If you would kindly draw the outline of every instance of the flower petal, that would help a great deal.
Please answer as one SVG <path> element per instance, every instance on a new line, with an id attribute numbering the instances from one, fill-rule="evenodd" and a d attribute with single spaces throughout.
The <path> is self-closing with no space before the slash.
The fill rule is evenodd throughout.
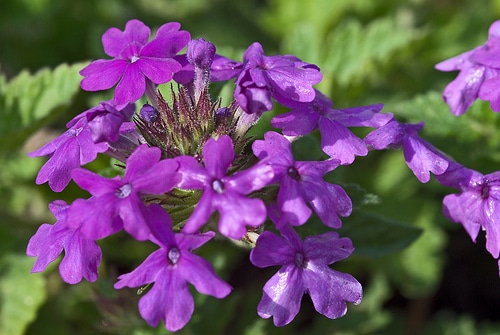
<path id="1" fill-rule="evenodd" d="M 104 60 L 100 59 L 92 62 L 86 67 L 80 71 L 80 74 L 85 77 L 81 82 L 80 85 L 83 90 L 90 91 L 106 90 L 114 86 L 122 76 L 126 70 L 128 64 L 127 60 L 119 59 Z"/>
<path id="2" fill-rule="evenodd" d="M 257 307 L 258 315 L 263 318 L 268 318 L 272 316 L 275 326 L 280 327 L 289 324 L 294 318 L 300 310 L 300 303 L 305 290 L 301 275 L 302 271 L 297 270 L 294 266 L 283 266 L 265 285 L 263 289 L 263 296 Z"/>
<path id="3" fill-rule="evenodd" d="M 34 235 L 29 240 L 26 252 L 28 256 L 37 257 L 31 271 L 32 273 L 44 271 L 47 266 L 57 258 L 59 257 L 63 250 L 63 240 L 66 236 L 53 236 L 52 234 L 53 225 L 49 224 L 42 224 Z"/>
<path id="4" fill-rule="evenodd" d="M 128 65 L 123 73 L 123 77 L 115 88 L 114 101 L 115 105 L 120 105 L 125 104 L 129 102 L 134 102 L 138 100 L 144 93 L 146 89 L 146 80 L 143 73 L 140 70 L 136 63 L 132 63 Z"/>
<path id="5" fill-rule="evenodd" d="M 233 142 L 229 136 L 224 135 L 217 139 L 209 139 L 206 143 L 203 149 L 203 154 L 205 165 L 206 170 L 212 177 L 220 179 L 225 176 L 229 167 L 233 161 L 235 156 L 234 151 Z"/>
<path id="6" fill-rule="evenodd" d="M 90 282 L 96 281 L 98 277 L 98 268 L 102 259 L 102 254 L 100 248 L 95 241 L 89 240 L 80 234 L 79 230 L 77 230 L 72 233 L 65 246 L 65 255 L 59 266 L 59 271 L 62 279 L 69 284 L 76 284 L 83 278 Z"/>
<path id="7" fill-rule="evenodd" d="M 140 58 L 136 63 L 142 73 L 151 81 L 156 84 L 161 84 L 166 83 L 172 80 L 173 74 L 178 71 L 182 68 L 178 62 L 173 59 L 164 59 L 144 58 Z"/>
<path id="8" fill-rule="evenodd" d="M 247 198 L 238 194 L 233 192 L 226 191 L 222 194 L 214 197 L 213 205 L 216 207 L 220 215 L 218 227 L 221 234 L 227 237 L 235 239 L 240 239 L 245 235 L 247 226 L 256 227 L 260 226 L 265 220 L 267 216 L 267 211 L 264 203 L 261 199 L 255 198 Z"/>
<path id="9" fill-rule="evenodd" d="M 319 121 L 319 127 L 321 135 L 321 144 L 322 150 L 332 158 L 339 160 L 342 165 L 351 164 L 354 160 L 356 156 L 363 156 L 367 155 L 368 151 L 366 144 L 346 127 L 336 121 L 330 120 L 322 117 Z"/>
<path id="10" fill-rule="evenodd" d="M 361 302 L 362 296 L 362 288 L 360 283 L 351 275 L 335 271 L 327 267 L 308 269 L 303 272 L 303 278 L 304 284 L 313 302 L 315 309 L 320 313 L 331 319 L 335 319 L 344 316 L 347 311 L 347 307 L 346 302 L 350 302 L 357 305 Z"/>
<path id="11" fill-rule="evenodd" d="M 309 260 L 313 260 L 315 264 L 319 264 L 327 266 L 330 264 L 343 260 L 350 256 L 354 250 L 351 240 L 347 238 L 340 238 L 338 232 L 328 232 L 320 235 L 306 237 L 304 241 L 304 252 Z"/>
<path id="12" fill-rule="evenodd" d="M 212 266 L 208 261 L 194 254 L 183 252 L 178 269 L 179 274 L 195 287 L 197 291 L 203 294 L 207 294 L 219 298 L 223 298 L 231 292 L 231 286 L 225 282 L 216 275 Z"/>
<path id="13" fill-rule="evenodd" d="M 94 196 L 101 196 L 105 194 L 114 193 L 124 182 L 120 181 L 118 176 L 114 179 L 109 179 L 102 176 L 96 173 L 90 171 L 83 168 L 77 168 L 72 171 L 71 175 L 73 179 L 78 186 L 92 194 Z"/>
<path id="14" fill-rule="evenodd" d="M 208 221 L 210 217 L 215 211 L 215 209 L 212 203 L 214 195 L 212 191 L 205 191 L 202 195 L 195 208 L 183 227 L 182 232 L 189 234 L 198 232 L 199 228 Z"/>
<path id="15" fill-rule="evenodd" d="M 250 261 L 256 266 L 261 268 L 278 265 L 289 264 L 293 262 L 296 250 L 294 250 L 288 242 L 284 238 L 269 231 L 265 231 L 257 238 L 256 246 L 250 253 Z"/>

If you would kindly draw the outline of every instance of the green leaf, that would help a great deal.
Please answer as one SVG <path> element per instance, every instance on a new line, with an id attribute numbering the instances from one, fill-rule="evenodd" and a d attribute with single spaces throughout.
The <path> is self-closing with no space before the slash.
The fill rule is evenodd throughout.
<path id="1" fill-rule="evenodd" d="M 24 255 L 11 253 L 6 255 L 0 260 L 0 334 L 19 335 L 23 334 L 28 324 L 35 319 L 38 307 L 46 300 L 45 281 L 43 275 L 30 275 L 30 271 L 34 260 Z"/>
<path id="2" fill-rule="evenodd" d="M 349 217 L 343 219 L 343 225 L 340 231 L 340 236 L 347 236 L 352 240 L 355 247 L 355 253 L 359 255 L 371 257 L 379 257 L 405 249 L 420 236 L 422 230 L 416 227 L 376 214 L 365 211 L 356 211 Z"/>
<path id="3" fill-rule="evenodd" d="M 325 32 L 334 24 L 339 20 L 350 10 L 356 10 L 363 11 L 374 6 L 373 1 L 367 0 L 360 0 L 356 1 L 346 0 L 338 0 L 334 1 L 328 0 L 315 0 L 311 1 L 295 0 L 274 0 L 269 2 L 269 8 L 260 18 L 263 27 L 276 35 L 283 36 L 287 36 L 298 25 L 304 22 L 309 22 L 314 24 L 314 30 L 318 32 Z"/>
<path id="4" fill-rule="evenodd" d="M 288 34 L 284 36 L 283 45 L 283 53 L 294 55 L 309 63 L 318 64 L 321 62 L 320 56 L 321 52 L 322 36 L 312 22 L 302 22 L 295 25 L 293 29 Z"/>
<path id="5" fill-rule="evenodd" d="M 0 125 L 0 144 L 3 149 L 10 150 L 19 148 L 30 135 L 43 126 L 46 122 L 55 118 L 63 112 L 71 103 L 75 95 L 79 90 L 79 83 L 81 79 L 78 72 L 85 64 L 80 63 L 69 66 L 64 63 L 53 70 L 43 69 L 33 75 L 24 70 L 8 83 L 4 75 L 0 75 L 0 117 L 2 121 Z"/>
<path id="6" fill-rule="evenodd" d="M 419 31 L 411 27 L 400 24 L 396 18 L 385 17 L 374 21 L 363 27 L 360 22 L 355 20 L 346 21 L 332 30 L 324 44 L 325 56 L 322 67 L 322 71 L 327 77 L 332 76 L 339 85 L 344 87 L 361 82 L 368 79 L 377 79 L 381 69 L 381 65 L 391 61 L 391 56 L 405 48 L 422 35 Z"/>

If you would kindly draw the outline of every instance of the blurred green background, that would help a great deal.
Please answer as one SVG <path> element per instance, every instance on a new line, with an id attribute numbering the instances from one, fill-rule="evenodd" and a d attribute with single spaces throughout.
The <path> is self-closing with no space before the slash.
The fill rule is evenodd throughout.
<path id="1" fill-rule="evenodd" d="M 163 324 L 152 330 L 140 317 L 137 310 L 138 297 L 134 290 L 115 291 L 112 287 L 117 275 L 129 271 L 141 262 L 154 247 L 145 243 L 138 243 L 119 234 L 101 242 L 104 258 L 98 282 L 70 286 L 61 281 L 54 263 L 42 274 L 29 274 L 33 260 L 24 254 L 27 243 L 42 222 L 54 223 L 46 203 L 56 199 L 71 200 L 88 196 L 72 184 L 60 194 L 54 194 L 46 185 L 36 186 L 34 180 L 45 159 L 28 159 L 25 152 L 36 149 L 62 132 L 66 121 L 93 105 L 101 95 L 79 91 L 79 70 L 90 60 L 104 57 L 100 37 L 109 26 L 123 29 L 128 19 L 137 18 L 154 29 L 167 21 L 177 21 L 196 38 L 203 37 L 216 45 L 220 54 L 240 60 L 242 52 L 254 41 L 261 42 L 267 55 L 291 53 L 321 68 L 325 79 L 317 87 L 334 100 L 337 107 L 350 107 L 384 102 L 384 111 L 393 113 L 400 121 L 427 122 L 422 136 L 466 166 L 487 174 L 499 169 L 500 120 L 486 102 L 477 101 L 466 114 L 458 118 L 451 115 L 441 96 L 446 85 L 457 74 L 436 72 L 434 64 L 485 43 L 490 24 L 500 16 L 500 1 L 472 0 L 259 0 L 142 0 L 130 1 L 108 0 L 1 0 L 0 7 L 0 335 L 35 334 L 166 334 Z M 300 313 L 290 325 L 277 329 L 270 320 L 259 319 L 256 310 L 263 284 L 277 269 L 256 269 L 248 262 L 248 251 L 223 242 L 216 242 L 200 248 L 200 253 L 211 261 L 219 274 L 233 285 L 234 292 L 224 301 L 197 295 L 195 314 L 183 334 L 500 334 L 500 282 L 497 263 L 485 250 L 482 232 L 475 245 L 461 226 L 449 222 L 441 215 L 441 199 L 451 191 L 432 181 L 424 185 L 420 184 L 405 165 L 401 152 L 393 150 L 358 158 L 352 166 L 337 169 L 329 178 L 344 185 L 356 205 L 354 215 L 345 221 L 341 234 L 352 238 L 357 251 L 347 261 L 334 265 L 336 269 L 352 273 L 364 285 L 365 295 L 360 306 L 350 306 L 345 318 L 330 320 L 314 312 L 310 299 L 305 295 Z M 296 154 L 302 159 L 321 159 L 317 136 L 309 136 L 295 145 Z M 88 166 L 97 171 L 106 169 L 109 163 L 104 157 Z M 304 230 L 314 230 L 314 219 Z"/>

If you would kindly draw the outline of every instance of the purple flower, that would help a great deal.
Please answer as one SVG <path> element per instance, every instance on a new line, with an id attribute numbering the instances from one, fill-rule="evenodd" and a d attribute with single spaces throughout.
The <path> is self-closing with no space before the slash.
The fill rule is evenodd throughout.
<path id="1" fill-rule="evenodd" d="M 430 179 L 430 172 L 439 175 L 444 173 L 448 167 L 450 159 L 432 145 L 418 136 L 418 134 L 424 126 L 423 122 L 416 124 L 404 124 L 393 120 L 382 127 L 370 133 L 364 139 L 367 144 L 378 150 L 381 150 L 390 147 L 397 148 L 402 147 L 406 163 L 420 182 L 427 183 Z"/>
<path id="2" fill-rule="evenodd" d="M 300 225 L 306 222 L 312 211 L 306 204 L 309 204 L 326 226 L 334 228 L 341 228 L 341 222 L 338 215 L 349 216 L 352 210 L 352 202 L 344 190 L 340 186 L 328 183 L 322 178 L 325 174 L 338 166 L 338 161 L 333 160 L 321 161 L 294 161 L 290 142 L 283 136 L 275 132 L 266 132 L 263 140 L 255 141 L 252 146 L 254 154 L 261 160 L 266 159 L 267 163 L 272 166 L 275 175 L 274 181 L 280 183 L 278 195 L 278 205 L 282 213 L 283 220 L 293 225 Z"/>
<path id="3" fill-rule="evenodd" d="M 105 101 L 100 103 L 96 106 L 82 113 L 77 116 L 67 124 L 68 129 L 77 123 L 80 117 L 86 117 L 88 125 L 90 129 L 92 139 L 94 143 L 107 142 L 118 142 L 120 126 L 125 122 L 130 122 L 135 110 L 135 104 L 129 104 L 118 106 L 109 101 Z"/>
<path id="4" fill-rule="evenodd" d="M 64 256 L 59 266 L 59 271 L 61 276 L 64 281 L 70 284 L 74 284 L 79 283 L 83 277 L 88 281 L 92 282 L 98 279 L 98 268 L 102 258 L 101 249 L 94 240 L 90 240 L 84 237 L 80 232 L 80 227 L 72 228 L 67 225 L 67 212 L 69 205 L 65 202 L 61 200 L 57 200 L 48 205 L 50 210 L 56 219 L 56 223 L 52 225 L 48 224 L 42 224 L 36 233 L 30 240 L 27 247 L 27 256 L 37 257 L 32 269 L 32 273 L 42 271 L 64 251 Z"/>
<path id="5" fill-rule="evenodd" d="M 174 73 L 181 69 L 181 65 L 173 58 L 179 51 L 185 47 L 190 39 L 190 34 L 186 31 L 179 31 L 181 25 L 175 21 L 162 25 L 157 31 L 155 38 L 148 42 L 150 35 L 150 29 L 138 20 L 129 20 L 123 32 L 116 28 L 110 28 L 103 34 L 102 41 L 105 53 L 114 59 L 106 60 L 102 59 L 94 61 L 79 72 L 84 78 L 81 82 L 81 86 L 84 90 L 91 91 L 105 90 L 111 88 L 118 82 L 115 92 L 114 99 L 115 104 L 119 105 L 129 102 L 135 102 L 143 95 L 146 90 L 147 81 L 156 84 L 161 84 L 170 81 Z"/>
<path id="6" fill-rule="evenodd" d="M 312 86 L 320 82 L 322 78 L 319 68 L 315 65 L 304 62 L 292 55 L 287 55 L 265 56 L 262 46 L 259 43 L 255 42 L 246 50 L 243 57 L 244 63 L 244 69 L 239 75 L 236 80 L 236 88 L 234 94 L 235 99 L 244 111 L 251 114 L 255 113 L 259 114 L 272 109 L 272 105 L 271 96 L 280 103 L 290 101 L 308 102 L 313 100 L 315 96 L 315 91 Z"/>
<path id="7" fill-rule="evenodd" d="M 475 242 L 481 227 L 486 233 L 486 248 L 494 258 L 498 258 L 500 250 L 500 171 L 485 175 L 456 164 L 453 169 L 450 169 L 437 180 L 448 186 L 452 186 L 458 188 L 461 192 L 457 194 L 451 194 L 446 196 L 443 200 L 443 209 L 444 215 L 452 221 L 457 223 L 461 223 L 472 239 Z M 450 180 L 456 180 L 456 183 L 450 185 Z"/>
<path id="8" fill-rule="evenodd" d="M 153 327 L 157 326 L 160 320 L 164 320 L 166 329 L 170 331 L 176 331 L 184 327 L 191 318 L 194 308 L 194 300 L 187 287 L 190 282 L 200 293 L 211 295 L 218 298 L 223 298 L 230 293 L 231 287 L 216 275 L 210 263 L 191 252 L 210 240 L 215 234 L 211 232 L 196 234 L 173 233 L 171 219 L 161 206 L 152 203 L 149 207 L 147 217 L 151 230 L 150 240 L 161 247 L 148 256 L 144 262 L 131 272 L 120 276 L 114 287 L 118 289 L 125 287 L 137 287 L 153 283 L 152 288 L 139 300 L 139 310 L 142 317 Z"/>
<path id="9" fill-rule="evenodd" d="M 250 260 L 257 267 L 281 266 L 280 270 L 264 285 L 262 298 L 257 308 L 258 314 L 263 318 L 273 317 L 274 325 L 283 326 L 291 322 L 298 313 L 302 297 L 305 293 L 309 294 L 316 310 L 330 319 L 338 318 L 346 314 L 347 310 L 346 302 L 360 304 L 362 297 L 362 288 L 360 284 L 353 276 L 333 270 L 328 265 L 347 258 L 353 251 L 352 242 L 347 238 L 340 238 L 336 232 L 329 232 L 320 235 L 307 237 L 303 242 L 294 230 L 286 225 L 281 231 L 282 237 L 266 230 L 258 237 L 255 248 L 251 251 Z"/>
<path id="10" fill-rule="evenodd" d="M 137 240 L 144 240 L 148 238 L 150 232 L 144 218 L 145 206 L 141 199 L 142 195 L 154 194 L 158 195 L 169 191 L 176 186 L 181 176 L 177 173 L 178 163 L 172 159 L 160 160 L 161 153 L 160 149 L 143 144 L 136 149 L 127 160 L 123 180 L 118 177 L 109 179 L 84 169 L 73 170 L 72 175 L 75 183 L 92 194 L 89 200 L 78 199 L 71 205 L 68 215 L 68 222 L 70 226 L 81 226 L 82 233 L 89 238 L 97 240 L 110 235 L 123 228 Z"/>
<path id="11" fill-rule="evenodd" d="M 240 171 L 230 176 L 225 175 L 235 157 L 232 140 L 229 136 L 223 135 L 218 140 L 212 139 L 208 140 L 203 149 L 204 167 L 200 165 L 196 159 L 190 156 L 181 156 L 176 158 L 180 165 L 179 171 L 183 176 L 178 188 L 188 189 L 203 190 L 201 198 L 183 228 L 184 233 L 196 233 L 200 227 L 208 221 L 214 212 L 218 211 L 220 216 L 218 225 L 220 233 L 229 238 L 238 239 L 242 238 L 246 232 L 246 226 L 257 227 L 263 223 L 267 216 L 265 204 L 261 199 L 245 197 L 250 193 L 266 186 L 273 179 L 273 169 L 267 164 L 258 164 L 246 170 Z"/>
<path id="12" fill-rule="evenodd" d="M 489 38 L 485 45 L 479 47 L 439 63 L 434 67 L 441 71 L 460 71 L 458 75 L 445 89 L 443 96 L 444 101 L 450 106 L 451 113 L 457 116 L 463 114 L 478 97 L 484 100 L 491 100 L 491 106 L 493 110 L 500 111 L 500 97 L 498 87 L 499 81 L 498 77 L 500 73 L 500 62 L 497 60 L 500 55 L 500 21 L 496 21 L 490 28 L 489 33 Z"/>
<path id="13" fill-rule="evenodd" d="M 73 120 L 71 128 L 55 139 L 35 151 L 28 153 L 29 157 L 49 156 L 47 162 L 43 165 L 38 174 L 36 180 L 37 185 L 47 182 L 52 190 L 56 192 L 62 191 L 69 183 L 71 179 L 71 171 L 96 159 L 98 153 L 105 152 L 108 148 L 108 144 L 103 142 L 96 145 L 92 139 L 92 135 L 89 126 L 85 117 L 81 117 Z"/>
<path id="14" fill-rule="evenodd" d="M 348 127 L 372 127 L 377 128 L 387 123 L 394 116 L 389 113 L 382 114 L 378 112 L 383 108 L 383 104 L 378 104 L 360 107 L 341 109 L 334 109 L 332 101 L 317 90 L 314 101 L 307 103 L 296 103 L 290 102 L 284 105 L 292 109 L 291 111 L 274 117 L 271 122 L 272 126 L 276 128 L 281 128 L 284 135 L 291 136 L 297 136 L 309 134 L 318 127 L 321 134 L 321 149 L 332 158 L 339 161 L 343 165 L 352 163 L 356 156 L 367 156 L 368 150 L 364 142 L 348 129 Z"/>

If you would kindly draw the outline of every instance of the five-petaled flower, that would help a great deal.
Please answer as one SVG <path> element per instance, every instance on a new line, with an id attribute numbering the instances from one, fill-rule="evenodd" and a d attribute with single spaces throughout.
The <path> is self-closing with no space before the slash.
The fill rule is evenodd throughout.
<path id="1" fill-rule="evenodd" d="M 137 240 L 144 240 L 148 238 L 150 232 L 144 218 L 144 214 L 146 207 L 141 196 L 153 194 L 160 195 L 173 189 L 181 178 L 177 171 L 178 163 L 172 159 L 160 160 L 161 153 L 160 149 L 143 144 L 138 147 L 128 158 L 123 179 L 119 177 L 109 179 L 84 169 L 73 170 L 72 175 L 75 183 L 92 194 L 89 200 L 79 199 L 75 200 L 68 211 L 68 225 L 74 227 L 81 227 L 82 233 L 89 238 L 97 240 L 109 236 L 122 228 Z"/>
<path id="2" fill-rule="evenodd" d="M 137 287 L 154 283 L 153 287 L 139 300 L 139 310 L 141 315 L 152 327 L 157 326 L 160 320 L 164 320 L 166 328 L 170 331 L 176 331 L 184 327 L 191 317 L 194 309 L 194 300 L 188 289 L 189 282 L 201 293 L 211 295 L 218 298 L 223 298 L 230 293 L 231 287 L 216 275 L 210 263 L 191 252 L 213 238 L 215 234 L 211 232 L 200 234 L 173 233 L 170 217 L 161 206 L 153 204 L 148 207 L 146 218 L 151 231 L 149 239 L 161 248 L 150 254 L 144 262 L 131 272 L 120 276 L 114 287 L 118 289 L 125 287 Z"/>
<path id="3" fill-rule="evenodd" d="M 257 267 L 281 266 L 280 270 L 265 284 L 262 298 L 257 308 L 259 316 L 266 319 L 272 316 L 275 326 L 283 326 L 291 322 L 298 313 L 302 297 L 305 293 L 309 294 L 317 311 L 329 318 L 334 319 L 343 316 L 347 311 L 346 302 L 360 304 L 362 297 L 362 286 L 353 276 L 333 270 L 329 265 L 346 258 L 353 252 L 352 242 L 347 238 L 340 238 L 337 232 L 329 232 L 315 236 L 307 236 L 303 242 L 296 232 L 290 226 L 286 225 L 280 229 L 281 237 L 269 231 L 265 231 L 258 237 L 255 248 L 250 252 L 250 260 Z"/>
<path id="4" fill-rule="evenodd" d="M 301 225 L 308 220 L 312 212 L 307 203 L 311 206 L 324 224 L 333 228 L 341 228 L 341 222 L 337 215 L 346 216 L 350 215 L 352 208 L 352 202 L 341 186 L 326 182 L 322 177 L 328 172 L 334 170 L 340 163 L 332 159 L 324 161 L 295 161 L 292 152 L 291 143 L 282 135 L 275 132 L 266 132 L 263 140 L 253 141 L 252 147 L 254 154 L 260 159 L 265 161 L 272 166 L 275 176 L 273 181 L 280 184 L 277 200 L 279 208 L 282 212 L 281 219 L 293 225 Z"/>
<path id="5" fill-rule="evenodd" d="M 110 28 L 103 34 L 102 41 L 105 53 L 114 58 L 108 60 L 102 59 L 91 62 L 88 66 L 81 70 L 80 74 L 85 77 L 81 82 L 81 86 L 84 90 L 91 91 L 106 90 L 112 87 L 118 82 L 114 95 L 114 104 L 119 105 L 136 101 L 145 93 L 147 85 L 167 83 L 172 79 L 174 73 L 181 69 L 181 64 L 174 59 L 175 55 L 186 46 L 190 39 L 190 34 L 186 31 L 179 31 L 181 25 L 176 22 L 167 23 L 158 28 L 155 38 L 148 42 L 150 35 L 150 29 L 139 20 L 129 20 L 123 32 L 116 28 Z"/>
<path id="6" fill-rule="evenodd" d="M 267 214 L 265 204 L 261 199 L 246 197 L 252 192 L 258 190 L 269 184 L 273 177 L 273 169 L 267 164 L 257 164 L 252 167 L 229 176 L 226 175 L 235 157 L 232 139 L 225 135 L 216 140 L 212 139 L 208 140 L 203 149 L 204 168 L 193 156 L 181 156 L 176 158 L 180 165 L 179 171 L 183 176 L 178 188 L 185 189 L 203 190 L 203 193 L 193 212 L 183 227 L 183 233 L 195 233 L 206 223 L 214 212 L 218 211 L 220 216 L 218 225 L 220 233 L 228 238 L 241 239 L 247 231 L 246 226 L 258 227 L 266 220 Z"/>

